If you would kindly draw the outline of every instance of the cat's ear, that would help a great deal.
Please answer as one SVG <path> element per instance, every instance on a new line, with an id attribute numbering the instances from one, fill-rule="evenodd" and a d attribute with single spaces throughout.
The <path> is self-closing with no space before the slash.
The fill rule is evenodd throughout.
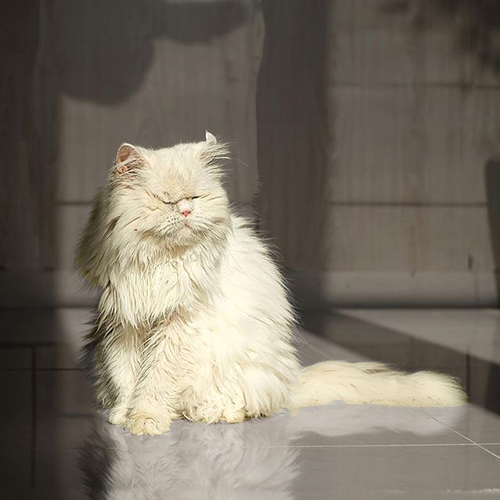
<path id="1" fill-rule="evenodd" d="M 139 149 L 132 145 L 128 143 L 123 143 L 119 148 L 116 155 L 115 166 L 115 170 L 116 174 L 121 175 L 132 171 L 136 169 L 144 167 L 146 163 L 146 160 L 139 150 Z"/>
<path id="2" fill-rule="evenodd" d="M 206 136 L 205 134 L 207 146 L 208 145 L 214 145 L 218 142 L 217 141 L 216 137 L 212 134 L 210 132 L 206 131 Z"/>
<path id="3" fill-rule="evenodd" d="M 228 159 L 229 150 L 226 144 L 218 142 L 215 136 L 206 130 L 206 138 L 205 142 L 200 142 L 201 148 L 201 159 L 205 162 L 206 166 L 210 166 L 217 167 L 218 160 Z"/>

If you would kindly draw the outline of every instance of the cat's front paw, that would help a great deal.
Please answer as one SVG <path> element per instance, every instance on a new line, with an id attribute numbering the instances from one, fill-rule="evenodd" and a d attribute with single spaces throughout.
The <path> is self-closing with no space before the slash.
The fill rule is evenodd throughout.
<path id="1" fill-rule="evenodd" d="M 113 408 L 110 412 L 108 418 L 109 423 L 120 426 L 125 426 L 127 422 L 127 415 L 128 411 L 127 408 Z"/>
<path id="2" fill-rule="evenodd" d="M 221 421 L 228 423 L 240 423 L 244 421 L 246 417 L 245 411 L 242 409 L 235 410 L 233 409 L 225 409 L 221 418 Z"/>
<path id="3" fill-rule="evenodd" d="M 133 412 L 128 416 L 125 427 L 133 434 L 138 435 L 150 435 L 150 436 L 163 434 L 169 430 L 171 421 L 167 418 L 160 418 L 156 415 L 152 415 L 146 412 Z"/>

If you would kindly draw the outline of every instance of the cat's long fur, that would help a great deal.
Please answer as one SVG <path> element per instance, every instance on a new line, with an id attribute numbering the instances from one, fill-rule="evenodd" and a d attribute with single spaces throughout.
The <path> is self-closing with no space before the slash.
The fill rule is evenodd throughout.
<path id="1" fill-rule="evenodd" d="M 410 375 L 393 371 L 378 363 L 327 362 L 300 369 L 292 339 L 294 318 L 282 278 L 265 244 L 257 236 L 247 221 L 232 212 L 221 180 L 220 160 L 228 155 L 227 148 L 208 133 L 205 142 L 179 145 L 155 151 L 125 144 L 120 147 L 107 184 L 98 196 L 77 251 L 77 266 L 89 284 L 102 289 L 97 322 L 88 339 L 95 352 L 98 400 L 110 411 L 110 422 L 124 426 L 136 434 L 158 434 L 167 431 L 173 419 L 184 417 L 194 421 L 215 422 L 239 422 L 246 418 L 270 415 L 282 409 L 324 404 L 336 400 L 358 403 L 423 406 L 461 404 L 465 397 L 456 382 L 447 376 L 424 372 Z"/>

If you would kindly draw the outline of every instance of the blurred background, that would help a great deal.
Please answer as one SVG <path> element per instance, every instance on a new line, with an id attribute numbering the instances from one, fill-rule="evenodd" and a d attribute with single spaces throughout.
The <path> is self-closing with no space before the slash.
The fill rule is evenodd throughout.
<path id="1" fill-rule="evenodd" d="M 12 498 L 29 498 L 27 492 L 39 491 L 51 498 L 82 498 L 81 483 L 87 481 L 95 498 L 106 498 L 102 469 L 112 460 L 96 451 L 79 458 L 76 449 L 108 445 L 96 429 L 92 387 L 80 376 L 79 351 L 97 297 L 74 274 L 72 254 L 93 202 L 122 141 L 155 148 L 204 139 L 205 129 L 230 144 L 233 159 L 228 167 L 227 188 L 237 210 L 256 218 L 259 229 L 270 238 L 290 282 L 303 327 L 297 343 L 303 364 L 329 359 L 380 360 L 408 370 L 433 369 L 459 377 L 472 402 L 459 424 L 446 423 L 439 432 L 454 428 L 472 442 L 500 443 L 500 304 L 500 2 L 493 0 L 32 0 L 2 3 L 0 10 L 0 156 L 1 160 L 0 263 L 0 378 L 1 424 L 10 430 L 2 436 L 0 463 L 6 479 L 0 486 Z M 378 431 L 388 422 L 395 426 L 387 441 L 398 443 L 416 427 L 423 434 L 430 420 L 420 413 L 402 430 L 380 409 Z M 372 443 L 373 424 L 352 428 L 353 414 L 332 408 L 333 417 L 363 444 Z M 283 444 L 271 423 L 270 431 L 236 449 L 259 454 L 251 445 Z M 201 442 L 225 444 L 221 429 L 193 430 Z M 359 481 L 344 474 L 324 474 L 322 481 L 345 479 L 349 489 Z M 241 459 L 243 477 L 254 465 Z M 22 484 L 26 494 L 12 494 Z M 366 422 L 372 422 L 373 410 L 368 409 Z M 239 463 L 237 454 L 226 461 Z M 204 470 L 211 471 L 211 455 Z"/>

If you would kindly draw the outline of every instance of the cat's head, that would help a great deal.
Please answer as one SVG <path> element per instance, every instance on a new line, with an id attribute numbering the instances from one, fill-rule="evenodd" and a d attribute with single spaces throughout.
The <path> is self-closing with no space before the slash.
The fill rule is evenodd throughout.
<path id="1" fill-rule="evenodd" d="M 115 163 L 110 172 L 109 178 L 110 198 L 113 220 L 117 219 L 116 230 L 124 229 L 132 237 L 157 240 L 169 248 L 188 247 L 204 241 L 215 241 L 225 239 L 230 223 L 229 202 L 221 181 L 221 161 L 227 157 L 228 151 L 225 145 L 217 142 L 215 137 L 207 131 L 205 142 L 180 144 L 169 148 L 154 150 L 144 148 L 125 143 L 118 150 Z"/>

